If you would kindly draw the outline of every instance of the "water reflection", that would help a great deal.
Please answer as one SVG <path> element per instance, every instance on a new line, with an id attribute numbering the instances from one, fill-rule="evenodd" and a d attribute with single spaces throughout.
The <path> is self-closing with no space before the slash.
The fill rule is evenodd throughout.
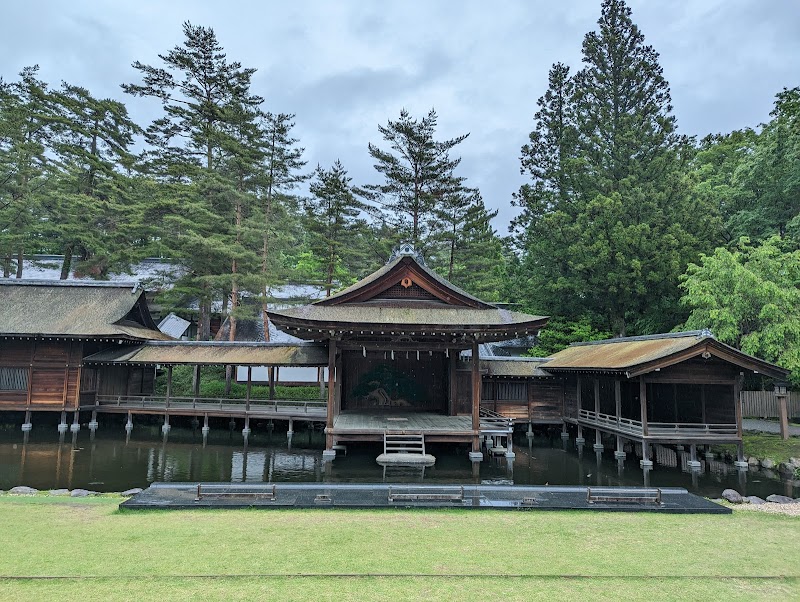
<path id="1" fill-rule="evenodd" d="M 616 458 L 613 451 L 595 451 L 561 438 L 525 437 L 524 432 L 515 445 L 516 458 L 488 457 L 482 463 L 470 463 L 465 449 L 454 453 L 451 448 L 430 446 L 438 461 L 431 467 L 380 467 L 375 460 L 377 446 L 351 446 L 332 463 L 322 462 L 323 434 L 319 431 L 297 431 L 291 436 L 266 428 L 255 430 L 245 439 L 240 431 L 184 429 L 175 427 L 163 436 L 159 427 L 140 426 L 115 433 L 101 427 L 93 437 L 89 431 L 72 432 L 70 437 L 41 429 L 27 433 L 0 431 L 0 490 L 23 484 L 43 489 L 80 487 L 100 491 L 118 491 L 156 481 L 309 482 L 392 482 L 497 483 L 610 486 L 678 486 L 715 498 L 727 486 L 746 494 L 764 497 L 772 493 L 800 497 L 800 482 L 780 481 L 780 475 L 772 471 L 740 470 L 720 461 L 704 458 L 698 471 L 688 468 L 688 453 L 665 448 L 653 448 L 655 467 L 651 470 L 639 469 L 640 448 L 631 450 L 626 459 Z"/>

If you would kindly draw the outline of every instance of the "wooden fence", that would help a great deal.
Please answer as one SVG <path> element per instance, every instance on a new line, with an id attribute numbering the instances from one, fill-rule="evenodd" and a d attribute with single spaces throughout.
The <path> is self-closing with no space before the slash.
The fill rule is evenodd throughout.
<path id="1" fill-rule="evenodd" d="M 773 391 L 741 391 L 742 413 L 742 417 L 769 418 L 778 418 L 777 400 Z M 790 391 L 788 399 L 788 414 L 790 418 L 796 417 L 800 417 L 800 392 L 796 391 Z"/>

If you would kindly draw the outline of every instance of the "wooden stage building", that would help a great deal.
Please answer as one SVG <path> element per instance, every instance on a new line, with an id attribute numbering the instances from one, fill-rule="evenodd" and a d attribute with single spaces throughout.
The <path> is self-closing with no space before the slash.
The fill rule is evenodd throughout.
<path id="1" fill-rule="evenodd" d="M 149 314 L 144 294 L 136 285 L 101 283 L 0 281 L 0 410 L 25 412 L 24 429 L 30 430 L 35 411 L 61 412 L 60 430 L 67 429 L 66 416 L 71 412 L 74 430 L 79 428 L 79 411 L 91 413 L 90 427 L 96 428 L 98 413 L 125 414 L 130 428 L 135 414 L 161 415 L 166 433 L 172 416 L 201 417 L 207 434 L 210 416 L 243 419 L 246 437 L 253 419 L 286 420 L 291 434 L 295 421 L 323 422 L 327 439 L 324 457 L 330 461 L 347 442 L 386 443 L 394 437 L 466 447 L 472 461 L 481 461 L 486 444 L 513 456 L 510 437 L 515 424 L 549 424 L 577 430 L 577 442 L 583 444 L 585 429 L 595 430 L 595 450 L 600 451 L 612 441 L 617 458 L 625 456 L 625 441 L 641 444 L 643 467 L 651 466 L 651 444 L 688 445 L 695 463 L 697 446 L 724 442 L 738 444 L 741 458 L 742 424 L 739 394 L 745 374 L 757 374 L 777 384 L 776 391 L 785 393 L 787 371 L 716 341 L 709 332 L 676 333 L 576 344 L 548 358 L 502 357 L 486 353 L 489 344 L 534 336 L 547 324 L 547 318 L 516 312 L 485 302 L 452 285 L 429 269 L 411 246 L 403 245 L 384 267 L 345 290 L 309 305 L 270 312 L 271 321 L 282 331 L 303 341 L 289 343 L 199 342 L 175 341 L 158 331 Z M 253 367 L 328 368 L 313 400 L 280 399 L 273 388 L 265 400 L 251 395 Z M 203 370 L 211 365 L 247 369 L 246 398 L 204 398 L 199 394 Z M 172 377 L 175 366 L 192 366 L 192 392 L 174 395 Z M 154 381 L 158 370 L 166 377 L 166 389 L 155 395 Z"/>

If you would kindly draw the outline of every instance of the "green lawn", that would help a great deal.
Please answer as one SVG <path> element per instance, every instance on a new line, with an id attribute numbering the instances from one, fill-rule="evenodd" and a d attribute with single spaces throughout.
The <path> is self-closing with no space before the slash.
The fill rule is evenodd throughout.
<path id="1" fill-rule="evenodd" d="M 108 497 L 80 500 L 57 498 L 0 496 L 0 521 L 5 535 L 0 554 L 0 600 L 96 600 L 119 599 L 154 600 L 420 600 L 643 599 L 800 599 L 800 519 L 741 511 L 729 516 L 569 512 L 338 510 L 118 511 L 119 498 Z M 70 579 L 11 578 L 57 576 Z"/>
<path id="2" fill-rule="evenodd" d="M 743 438 L 745 456 L 754 456 L 760 459 L 768 458 L 772 460 L 777 464 L 784 462 L 788 462 L 791 457 L 800 457 L 800 437 L 791 437 L 787 440 L 783 440 L 780 435 L 776 434 L 756 433 L 744 433 Z M 721 445 L 714 448 L 718 451 L 726 451 L 735 456 L 736 452 L 735 446 L 731 445 Z"/>

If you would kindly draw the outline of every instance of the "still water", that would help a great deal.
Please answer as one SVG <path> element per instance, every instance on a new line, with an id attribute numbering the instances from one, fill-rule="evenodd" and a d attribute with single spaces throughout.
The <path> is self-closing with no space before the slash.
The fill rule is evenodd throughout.
<path id="1" fill-rule="evenodd" d="M 428 468 L 381 468 L 374 459 L 383 450 L 377 445 L 351 446 L 331 464 L 322 463 L 323 433 L 313 430 L 296 432 L 289 447 L 285 431 L 254 430 L 245 446 L 241 431 L 212 430 L 205 445 L 199 429 L 174 427 L 165 439 L 157 426 L 137 425 L 128 438 L 120 426 L 102 426 L 93 437 L 86 428 L 59 436 L 54 427 L 35 428 L 27 437 L 14 428 L 0 429 L 0 490 L 23 484 L 41 489 L 82 488 L 98 491 L 120 491 L 133 487 L 145 487 L 153 481 L 282 482 L 377 482 L 484 483 L 572 485 L 679 486 L 702 495 L 717 498 L 723 489 L 731 487 L 747 495 L 765 496 L 774 493 L 800 497 L 800 481 L 782 480 L 775 471 L 740 471 L 720 461 L 704 462 L 701 473 L 681 471 L 679 458 L 677 468 L 657 464 L 652 471 L 643 472 L 631 453 L 623 465 L 618 463 L 610 450 L 598 456 L 589 446 L 579 453 L 572 440 L 565 442 L 559 437 L 538 436 L 530 439 L 520 432 L 515 441 L 516 459 L 491 458 L 481 463 L 476 474 L 465 453 L 429 445 L 429 451 L 438 457 L 435 466 Z M 674 461 L 674 451 L 662 452 L 662 461 Z"/>

